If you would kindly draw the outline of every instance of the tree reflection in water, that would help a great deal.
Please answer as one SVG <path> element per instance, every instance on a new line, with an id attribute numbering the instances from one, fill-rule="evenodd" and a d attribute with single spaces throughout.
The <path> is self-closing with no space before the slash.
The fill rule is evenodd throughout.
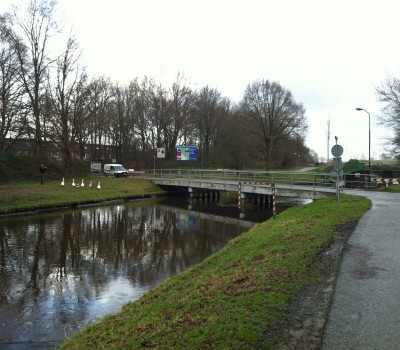
<path id="1" fill-rule="evenodd" d="M 0 343 L 12 350 L 17 343 L 30 342 L 45 342 L 56 345 L 66 337 L 107 314 L 116 313 L 123 304 L 138 298 L 149 289 L 159 284 L 168 277 L 181 272 L 218 250 L 228 241 L 250 227 L 249 223 L 208 214 L 201 214 L 186 210 L 159 205 L 156 201 L 144 201 L 111 206 L 105 206 L 22 217 L 4 218 L 0 221 Z"/>

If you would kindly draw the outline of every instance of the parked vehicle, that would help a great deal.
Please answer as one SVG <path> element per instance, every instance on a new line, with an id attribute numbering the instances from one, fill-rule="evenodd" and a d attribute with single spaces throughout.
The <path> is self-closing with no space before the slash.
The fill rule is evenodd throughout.
<path id="1" fill-rule="evenodd" d="M 105 164 L 103 170 L 104 176 L 111 176 L 118 177 L 127 176 L 128 173 L 126 169 L 120 164 Z"/>

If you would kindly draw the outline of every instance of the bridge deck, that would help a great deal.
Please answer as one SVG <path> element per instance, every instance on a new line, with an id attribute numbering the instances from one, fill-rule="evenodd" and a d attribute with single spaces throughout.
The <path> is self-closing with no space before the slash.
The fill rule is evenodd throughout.
<path id="1" fill-rule="evenodd" d="M 157 185 L 164 186 L 183 187 L 193 189 L 197 189 L 215 191 L 225 191 L 236 192 L 240 189 L 241 193 L 261 195 L 272 195 L 273 193 L 272 185 L 267 184 L 249 183 L 244 183 L 232 181 L 210 180 L 173 179 L 164 179 L 154 178 L 153 180 Z M 336 191 L 335 188 L 301 185 L 291 185 L 277 184 L 275 187 L 275 195 L 280 196 L 304 198 L 317 199 L 326 198 L 335 195 Z"/>

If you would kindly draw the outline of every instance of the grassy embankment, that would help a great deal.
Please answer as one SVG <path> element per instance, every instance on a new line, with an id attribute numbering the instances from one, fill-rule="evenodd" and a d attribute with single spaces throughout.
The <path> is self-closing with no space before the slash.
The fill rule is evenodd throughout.
<path id="1" fill-rule="evenodd" d="M 72 178 L 64 178 L 65 186 L 60 186 L 61 180 L 48 180 L 42 185 L 38 182 L 19 182 L 0 185 L 0 214 L 6 214 L 39 210 L 44 209 L 60 207 L 71 207 L 79 205 L 88 204 L 117 199 L 124 199 L 141 198 L 157 194 L 162 194 L 163 192 L 159 187 L 146 180 L 138 178 L 122 178 L 104 177 L 100 175 L 90 175 L 84 177 L 74 178 L 76 183 L 81 184 L 82 178 L 84 179 L 85 187 L 76 188 L 72 186 Z M 92 181 L 93 187 L 89 188 L 90 181 Z M 100 181 L 100 189 L 96 188 Z"/>
<path id="2" fill-rule="evenodd" d="M 379 191 L 388 192 L 399 193 L 400 191 L 400 185 L 390 185 L 386 186 L 382 185 L 381 186 L 374 188 L 373 188 L 370 190 Z"/>
<path id="3" fill-rule="evenodd" d="M 340 205 L 333 199 L 316 201 L 308 205 L 291 208 L 278 216 L 276 220 L 270 220 L 254 227 L 250 231 L 231 241 L 223 249 L 182 274 L 173 277 L 138 300 L 128 304 L 116 315 L 107 317 L 101 322 L 90 326 L 64 343 L 62 349 L 246 349 L 275 349 L 286 340 L 282 336 L 288 309 L 300 294 L 318 282 L 324 267 L 321 260 L 322 252 L 326 250 L 339 232 L 346 228 L 351 230 L 354 225 L 370 206 L 370 201 L 362 197 L 342 195 Z"/>

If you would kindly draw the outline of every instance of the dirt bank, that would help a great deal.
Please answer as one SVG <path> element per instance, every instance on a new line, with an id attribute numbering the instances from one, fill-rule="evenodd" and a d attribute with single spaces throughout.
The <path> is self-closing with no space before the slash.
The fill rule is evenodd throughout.
<path id="1" fill-rule="evenodd" d="M 342 259 L 344 248 L 349 237 L 354 230 L 357 223 L 355 222 L 338 229 L 336 237 L 328 249 L 320 254 L 320 259 L 316 264 L 322 267 L 322 272 L 319 278 L 318 283 L 305 290 L 296 302 L 292 305 L 287 318 L 283 339 L 279 349 L 284 350 L 313 350 L 322 348 L 322 341 L 327 320 L 332 300 L 336 282 Z"/>

